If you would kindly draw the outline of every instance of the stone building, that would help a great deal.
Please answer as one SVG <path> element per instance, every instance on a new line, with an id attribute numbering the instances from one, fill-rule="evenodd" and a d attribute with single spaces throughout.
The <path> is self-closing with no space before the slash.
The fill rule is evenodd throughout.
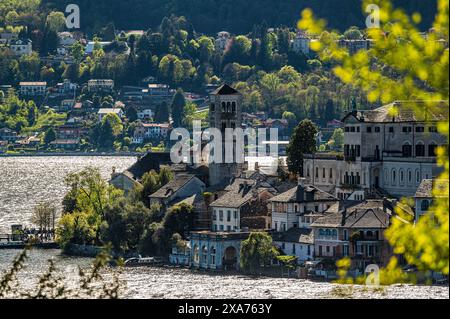
<path id="1" fill-rule="evenodd" d="M 304 175 L 309 183 L 334 194 L 341 199 L 358 200 L 388 196 L 400 197 L 413 195 L 423 179 L 430 179 L 436 177 L 441 171 L 437 164 L 435 151 L 438 146 L 447 144 L 445 137 L 437 132 L 437 126 L 440 122 L 448 120 L 448 102 L 435 102 L 432 110 L 427 109 L 424 104 L 422 113 L 418 114 L 411 109 L 411 103 L 421 104 L 421 102 L 404 102 L 397 102 L 368 111 L 354 111 L 348 114 L 343 120 L 345 125 L 344 142 L 344 154 L 328 153 L 306 154 L 304 162 Z"/>
<path id="2" fill-rule="evenodd" d="M 316 220 L 311 226 L 314 233 L 314 244 L 315 258 L 322 260 L 326 259 L 331 260 L 338 260 L 348 256 L 352 261 L 352 269 L 359 269 L 363 271 L 369 264 L 376 264 L 381 266 L 385 266 L 393 254 L 391 247 L 385 238 L 384 233 L 391 223 L 391 218 L 396 218 L 390 207 L 384 204 L 383 200 L 371 200 L 362 202 L 340 202 L 332 206 L 323 217 Z"/>
<path id="3" fill-rule="evenodd" d="M 242 95 L 233 88 L 226 84 L 224 84 L 216 90 L 210 95 L 210 102 L 211 102 L 209 110 L 210 122 L 210 128 L 215 128 L 220 130 L 222 134 L 222 159 L 216 159 L 221 163 L 211 163 L 209 167 L 210 169 L 210 186 L 223 186 L 228 185 L 232 178 L 239 175 L 242 168 L 234 154 L 233 159 L 233 163 L 226 163 L 225 134 L 226 129 L 234 129 L 242 127 Z M 236 148 L 236 142 L 234 139 L 233 146 L 234 151 Z"/>

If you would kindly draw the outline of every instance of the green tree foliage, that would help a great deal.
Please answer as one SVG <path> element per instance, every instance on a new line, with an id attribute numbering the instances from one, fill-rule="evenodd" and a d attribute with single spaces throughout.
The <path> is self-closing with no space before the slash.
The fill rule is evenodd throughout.
<path id="1" fill-rule="evenodd" d="M 447 114 L 447 121 L 438 125 L 438 131 L 448 138 L 449 62 L 449 51 L 440 40 L 448 41 L 449 19 L 449 2 L 444 0 L 437 0 L 438 12 L 433 23 L 429 23 L 427 27 L 432 26 L 434 30 L 425 37 L 421 36 L 419 26 L 422 21 L 420 13 L 415 13 L 410 16 L 401 9 L 395 8 L 390 1 L 364 1 L 364 6 L 370 3 L 377 4 L 381 10 L 381 28 L 368 29 L 368 36 L 373 39 L 372 49 L 351 55 L 336 43 L 336 34 L 327 33 L 313 48 L 317 50 L 322 60 L 333 62 L 335 66 L 333 71 L 343 81 L 362 88 L 366 93 L 369 101 L 386 104 L 398 100 L 423 101 L 423 103 L 411 103 L 411 111 L 422 114 L 426 111 L 438 114 Z M 410 217 L 400 209 L 396 211 L 404 220 L 394 220 L 386 235 L 396 254 L 402 254 L 409 264 L 416 265 L 420 270 L 441 272 L 445 274 L 449 274 L 449 228 L 448 184 L 433 191 L 437 196 L 429 213 L 424 215 L 417 223 L 413 223 Z M 304 10 L 298 26 L 316 34 L 323 33 L 325 22 L 314 18 L 311 10 Z M 438 163 L 444 170 L 440 178 L 448 181 L 449 163 L 447 146 L 438 149 Z M 391 274 L 389 282 L 402 280 L 403 273 L 398 267 L 395 256 L 385 272 Z M 447 105 L 429 102 L 436 101 L 447 101 Z M 394 115 L 398 112 L 393 107 L 390 112 Z M 406 51 L 408 58 L 404 58 Z"/>
<path id="2" fill-rule="evenodd" d="M 332 147 L 338 150 L 342 150 L 344 146 L 344 133 L 343 129 L 339 128 L 337 129 L 335 129 L 331 138 L 330 143 Z"/>
<path id="3" fill-rule="evenodd" d="M 288 166 L 290 171 L 296 174 L 303 175 L 303 162 L 304 154 L 310 154 L 316 152 L 316 134 L 319 132 L 315 124 L 309 120 L 303 120 L 295 129 L 291 137 L 290 143 L 287 148 L 287 154 L 288 158 L 287 160 Z"/>
<path id="4" fill-rule="evenodd" d="M 160 123 L 168 123 L 169 121 L 170 114 L 169 105 L 164 101 L 156 108 L 155 115 L 155 122 Z"/>
<path id="5" fill-rule="evenodd" d="M 241 268 L 253 274 L 257 274 L 261 269 L 263 267 L 269 265 L 272 260 L 279 254 L 273 244 L 272 239 L 269 234 L 260 232 L 261 233 L 251 233 L 248 239 L 243 241 L 241 245 L 240 260 Z"/>
<path id="6" fill-rule="evenodd" d="M 173 125 L 175 128 L 182 127 L 183 122 L 186 103 L 183 90 L 179 89 L 178 89 L 173 99 L 171 107 L 172 117 L 173 121 Z"/>
<path id="7" fill-rule="evenodd" d="M 78 173 L 72 173 L 67 176 L 65 180 L 65 184 L 69 189 L 63 200 L 63 213 L 62 217 L 59 221 L 57 231 L 57 239 L 64 248 L 68 244 L 99 244 L 99 231 L 101 223 L 104 219 L 106 207 L 113 204 L 123 196 L 123 192 L 116 189 L 103 180 L 98 169 L 89 167 Z"/>
<path id="8" fill-rule="evenodd" d="M 48 145 L 52 142 L 56 140 L 56 134 L 55 130 L 51 127 L 45 132 L 44 141 L 45 144 Z"/>

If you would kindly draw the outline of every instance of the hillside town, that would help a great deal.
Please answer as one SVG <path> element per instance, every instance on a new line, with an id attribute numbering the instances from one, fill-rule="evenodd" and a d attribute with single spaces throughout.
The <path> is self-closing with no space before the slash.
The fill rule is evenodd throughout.
<path id="1" fill-rule="evenodd" d="M 429 2 L 335 0 L 307 1 L 126 0 L 70 1 L 31 0 L 0 0 L 0 217 L 0 298 L 59 299 L 178 298 L 184 302 L 190 298 L 321 298 L 443 298 L 448 297 L 449 156 L 448 1 L 438 0 Z M 193 306 L 186 302 L 177 313 L 214 316 L 214 307 Z M 261 314 L 270 313 L 271 304 L 264 304 Z M 248 313 L 259 310 L 249 304 Z"/>
<path id="2" fill-rule="evenodd" d="M 437 185 L 443 187 L 449 182 L 437 179 L 441 170 L 436 163 L 436 149 L 445 144 L 445 138 L 436 132 L 436 125 L 445 120 L 445 114 L 425 114 L 421 118 L 410 113 L 406 100 L 364 111 L 352 111 L 342 120 L 344 131 L 344 153 L 319 152 L 305 155 L 303 177 L 293 180 L 282 156 L 282 166 L 276 173 L 266 174 L 267 166 L 248 161 L 244 164 L 222 164 L 172 165 L 168 153 L 148 153 L 127 171 L 113 174 L 110 184 L 129 192 L 139 183 L 143 171 L 158 170 L 165 166 L 175 172 L 173 180 L 148 197 L 150 205 L 158 204 L 166 210 L 177 205 L 186 204 L 193 207 L 194 223 L 185 243 L 175 245 L 169 259 L 172 264 L 213 271 L 239 270 L 241 243 L 249 237 L 252 232 L 265 232 L 273 238 L 273 243 L 282 255 L 293 256 L 297 265 L 311 269 L 314 275 L 329 278 L 336 276 L 334 265 L 338 260 L 347 257 L 352 260 L 352 270 L 357 274 L 363 274 L 367 266 L 374 264 L 385 267 L 394 253 L 384 234 L 395 218 L 406 223 L 416 223 L 423 215 L 428 213 L 433 201 L 432 188 Z M 210 118 L 210 126 L 225 130 L 228 126 L 221 126 L 223 116 L 227 116 L 227 125 L 242 123 L 240 108 L 241 93 L 229 86 L 223 85 L 211 94 L 210 113 L 219 112 Z M 221 105 L 222 101 L 232 101 L 237 108 L 231 117 L 213 104 Z M 415 205 L 410 207 L 401 203 L 401 197 L 415 198 Z M 390 116 L 388 109 L 394 106 L 399 110 L 397 116 Z M 399 216 L 398 209 L 411 217 L 408 221 Z M 277 163 L 280 158 L 271 158 Z"/>

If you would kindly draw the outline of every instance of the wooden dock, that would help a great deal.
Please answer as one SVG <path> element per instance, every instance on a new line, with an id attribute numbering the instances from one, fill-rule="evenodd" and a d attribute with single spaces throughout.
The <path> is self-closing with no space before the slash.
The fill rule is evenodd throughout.
<path id="1" fill-rule="evenodd" d="M 7 234 L 0 234 L 0 250 L 11 249 L 24 249 L 28 244 L 28 243 L 21 240 L 17 240 L 16 236 L 11 235 Z M 60 247 L 59 246 L 56 242 L 52 241 L 47 241 L 43 242 L 37 242 L 32 244 L 33 248 L 44 249 L 57 249 Z"/>

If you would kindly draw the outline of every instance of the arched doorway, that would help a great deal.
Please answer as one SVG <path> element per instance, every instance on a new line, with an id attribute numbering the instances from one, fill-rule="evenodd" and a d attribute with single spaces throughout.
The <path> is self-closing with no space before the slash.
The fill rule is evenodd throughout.
<path id="1" fill-rule="evenodd" d="M 237 251 L 235 247 L 229 246 L 225 251 L 225 253 L 223 259 L 223 265 L 225 270 L 233 270 L 237 269 Z"/>

